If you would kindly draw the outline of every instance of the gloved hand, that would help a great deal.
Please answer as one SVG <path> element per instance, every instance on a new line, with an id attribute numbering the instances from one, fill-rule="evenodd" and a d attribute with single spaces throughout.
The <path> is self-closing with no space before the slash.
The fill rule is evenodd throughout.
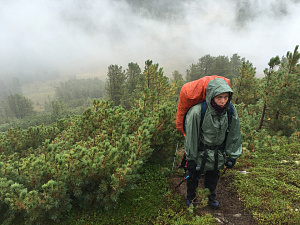
<path id="1" fill-rule="evenodd" d="M 236 160 L 236 159 L 231 158 L 227 158 L 225 164 L 226 167 L 229 168 L 233 168 L 234 164 L 235 166 Z"/>
<path id="2" fill-rule="evenodd" d="M 188 160 L 187 163 L 187 170 L 192 173 L 194 173 L 196 170 L 196 162 L 193 160 Z"/>

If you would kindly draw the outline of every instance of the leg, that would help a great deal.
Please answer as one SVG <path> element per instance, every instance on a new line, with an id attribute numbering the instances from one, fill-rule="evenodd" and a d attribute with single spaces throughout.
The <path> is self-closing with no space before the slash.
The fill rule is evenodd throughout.
<path id="1" fill-rule="evenodd" d="M 195 199 L 196 195 L 196 190 L 198 186 L 199 180 L 198 181 L 197 177 L 193 176 L 192 177 L 191 174 L 189 179 L 187 179 L 187 206 L 191 205 Z"/>
<path id="2" fill-rule="evenodd" d="M 218 201 L 216 201 L 216 197 L 215 190 L 217 186 L 218 180 L 220 176 L 220 171 L 217 171 L 217 173 L 214 173 L 214 171 L 207 171 L 205 174 L 205 179 L 204 184 L 205 188 L 208 188 L 210 192 L 210 194 L 208 196 L 210 205 L 214 208 L 220 207 Z"/>

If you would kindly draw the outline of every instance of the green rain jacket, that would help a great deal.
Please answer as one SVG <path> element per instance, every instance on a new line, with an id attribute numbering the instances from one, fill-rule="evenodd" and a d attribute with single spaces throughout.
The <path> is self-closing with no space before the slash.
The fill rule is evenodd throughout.
<path id="1" fill-rule="evenodd" d="M 204 151 L 207 151 L 208 155 L 203 172 L 214 170 L 214 163 L 215 155 L 214 157 L 215 150 L 207 149 L 203 150 L 199 150 L 198 146 L 200 141 L 206 146 L 216 146 L 220 145 L 224 142 L 228 125 L 227 107 L 219 116 L 210 103 L 213 98 L 218 95 L 225 92 L 229 92 L 229 101 L 233 94 L 232 90 L 225 80 L 220 78 L 216 78 L 208 83 L 206 91 L 206 98 L 207 106 L 202 126 L 200 126 L 201 116 L 201 104 L 198 104 L 190 108 L 186 115 L 185 122 L 185 129 L 186 133 L 185 140 L 185 152 L 187 160 L 193 160 L 201 167 Z M 226 155 L 234 159 L 238 158 L 242 153 L 241 137 L 238 114 L 234 106 L 233 107 L 233 114 L 230 128 L 225 145 L 225 150 L 218 150 L 218 170 L 223 169 Z"/>

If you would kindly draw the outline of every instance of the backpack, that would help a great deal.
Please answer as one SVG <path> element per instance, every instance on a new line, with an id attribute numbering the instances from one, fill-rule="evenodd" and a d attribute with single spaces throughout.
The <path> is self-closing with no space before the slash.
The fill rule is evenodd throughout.
<path id="1" fill-rule="evenodd" d="M 176 120 L 176 126 L 177 130 L 183 134 L 185 137 L 184 126 L 184 122 L 185 116 L 188 110 L 193 106 L 199 103 L 204 101 L 206 98 L 206 87 L 208 83 L 212 80 L 216 78 L 221 78 L 225 80 L 229 85 L 230 87 L 230 80 L 224 77 L 215 75 L 211 75 L 213 76 L 206 76 L 194 81 L 189 82 L 183 85 L 181 89 L 180 94 L 177 111 Z"/>

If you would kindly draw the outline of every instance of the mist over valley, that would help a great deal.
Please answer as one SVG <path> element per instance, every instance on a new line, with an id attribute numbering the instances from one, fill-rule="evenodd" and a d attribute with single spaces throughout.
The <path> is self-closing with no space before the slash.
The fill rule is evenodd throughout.
<path id="1" fill-rule="evenodd" d="M 23 81 L 65 77 L 99 77 L 105 80 L 109 64 L 116 64 L 126 69 L 128 62 L 137 62 L 143 69 L 145 61 L 149 59 L 163 67 L 166 76 L 171 77 L 172 71 L 177 70 L 183 75 L 192 63 L 196 63 L 199 58 L 207 54 L 214 56 L 224 55 L 230 57 L 236 53 L 250 61 L 257 69 L 257 75 L 262 77 L 263 71 L 271 57 L 285 55 L 287 51 L 291 51 L 299 41 L 300 13 L 300 4 L 298 0 L 280 1 L 269 0 L 265 1 L 250 0 L 238 1 L 233 0 L 225 1 L 218 0 L 213 2 L 208 0 L 196 1 L 191 0 L 181 1 L 161 1 L 109 0 L 94 1 L 52 1 L 22 0 L 8 1 L 0 0 L 0 41 L 1 45 L 0 58 L 0 75 L 1 79 L 17 77 Z"/>

